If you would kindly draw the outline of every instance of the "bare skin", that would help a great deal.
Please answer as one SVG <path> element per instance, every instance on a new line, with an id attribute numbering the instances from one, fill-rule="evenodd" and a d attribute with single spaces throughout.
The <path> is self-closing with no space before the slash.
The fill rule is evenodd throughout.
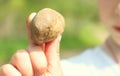
<path id="1" fill-rule="evenodd" d="M 31 21 L 36 14 L 37 13 L 32 13 L 28 18 L 27 22 L 27 26 L 28 36 L 29 45 L 27 49 L 19 50 L 13 55 L 10 61 L 10 63 L 6 64 L 5 63 L 2 67 L 1 65 L 0 72 L 0 76 L 63 76 L 62 73 L 61 67 L 60 65 L 59 48 L 61 37 L 62 36 L 59 36 L 55 39 L 50 42 L 43 44 L 38 46 L 38 45 L 33 44 L 32 40 L 30 38 L 30 32 L 29 28 Z"/>
<path id="2" fill-rule="evenodd" d="M 102 46 L 106 53 L 118 64 L 120 64 L 120 0 L 98 0 L 99 9 L 100 17 L 102 21 L 110 33 L 110 35 L 106 41 L 103 45 L 104 46 Z"/>
<path id="3" fill-rule="evenodd" d="M 59 51 L 60 36 L 54 40 L 50 42 L 40 46 L 37 46 L 31 43 L 31 41 L 30 37 L 28 36 L 29 40 L 29 47 L 26 52 L 26 50 L 20 50 L 12 56 L 11 63 L 1 66 L 0 72 L 0 76 L 63 76 L 60 64 Z M 107 40 L 108 41 L 104 43 L 103 46 L 102 46 L 106 53 L 114 60 L 114 58 L 112 54 L 109 49 L 109 46 L 107 46 L 107 42 L 111 45 L 110 47 L 112 48 L 115 53 L 116 56 L 119 62 L 118 63 L 119 65 L 120 61 L 120 34 L 119 30 L 120 24 L 120 9 L 119 4 L 120 6 L 120 0 L 98 0 L 99 10 L 100 15 L 101 19 L 104 24 L 108 29 L 110 33 L 110 35 Z M 28 19 L 27 25 L 28 29 L 28 34 L 29 35 L 29 25 L 33 16 L 30 16 Z M 23 66 L 23 62 L 24 60 L 24 64 Z"/>

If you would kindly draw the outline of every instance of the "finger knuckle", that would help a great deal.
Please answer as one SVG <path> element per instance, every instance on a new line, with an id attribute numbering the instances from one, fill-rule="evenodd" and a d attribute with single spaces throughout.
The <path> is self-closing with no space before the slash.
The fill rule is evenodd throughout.
<path id="1" fill-rule="evenodd" d="M 1 71 L 2 75 L 6 75 L 10 70 L 8 70 L 12 68 L 10 67 L 13 65 L 7 64 L 3 65 L 0 69 L 0 73 Z"/>
<path id="2" fill-rule="evenodd" d="M 3 65 L 0 69 L 0 76 L 22 76 L 21 73 L 20 73 L 15 69 L 13 65 L 9 64 L 7 64 Z"/>
<path id="3" fill-rule="evenodd" d="M 24 50 L 20 50 L 18 51 L 13 55 L 12 60 L 12 61 L 19 62 L 23 61 L 23 59 L 25 59 L 28 55 L 28 53 Z"/>
<path id="4" fill-rule="evenodd" d="M 9 65 L 7 64 L 2 66 L 1 66 L 0 70 L 2 70 L 0 71 L 5 73 L 7 68 L 8 68 Z"/>
<path id="5" fill-rule="evenodd" d="M 47 63 L 43 61 L 44 62 L 40 61 L 42 62 L 39 62 L 39 64 L 34 64 L 34 68 L 36 72 L 41 74 L 45 72 L 47 69 Z"/>

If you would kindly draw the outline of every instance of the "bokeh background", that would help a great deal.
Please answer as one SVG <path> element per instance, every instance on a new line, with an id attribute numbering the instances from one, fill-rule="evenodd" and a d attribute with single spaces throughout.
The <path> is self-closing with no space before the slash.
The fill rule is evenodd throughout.
<path id="1" fill-rule="evenodd" d="M 103 43 L 108 34 L 105 27 L 104 26 L 100 21 L 99 18 L 97 6 L 97 0 L 0 0 L 0 65 L 9 61 L 9 60 L 13 54 L 14 53 L 19 49 L 26 49 L 28 44 L 27 42 L 26 25 L 26 20 L 30 13 L 34 12 L 38 12 L 40 9 L 47 8 L 51 8 L 59 12 L 64 16 L 66 23 L 65 31 L 64 31 L 61 42 L 61 57 L 64 58 L 72 56 L 78 54 L 78 52 L 82 52 L 85 49 L 94 47 L 99 45 Z"/>

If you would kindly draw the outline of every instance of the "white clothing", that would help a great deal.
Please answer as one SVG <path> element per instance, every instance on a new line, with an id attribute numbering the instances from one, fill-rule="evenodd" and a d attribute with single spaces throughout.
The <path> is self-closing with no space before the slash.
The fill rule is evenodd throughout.
<path id="1" fill-rule="evenodd" d="M 120 66 L 113 61 L 111 57 L 110 59 L 110 55 L 109 57 L 100 47 L 96 47 L 96 48 L 86 50 L 86 51 L 79 55 L 71 58 L 62 60 L 61 63 L 64 75 L 65 76 L 120 76 Z"/>

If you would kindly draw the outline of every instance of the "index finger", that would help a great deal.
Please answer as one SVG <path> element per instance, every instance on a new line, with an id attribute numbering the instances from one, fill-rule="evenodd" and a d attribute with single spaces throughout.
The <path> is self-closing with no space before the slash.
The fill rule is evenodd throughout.
<path id="1" fill-rule="evenodd" d="M 27 30 L 26 28 L 28 37 L 28 43 L 30 44 L 34 43 L 33 42 L 31 38 L 30 31 L 30 26 L 31 22 L 35 16 L 37 14 L 34 12 L 30 14 L 26 22 L 26 26 Z"/>

